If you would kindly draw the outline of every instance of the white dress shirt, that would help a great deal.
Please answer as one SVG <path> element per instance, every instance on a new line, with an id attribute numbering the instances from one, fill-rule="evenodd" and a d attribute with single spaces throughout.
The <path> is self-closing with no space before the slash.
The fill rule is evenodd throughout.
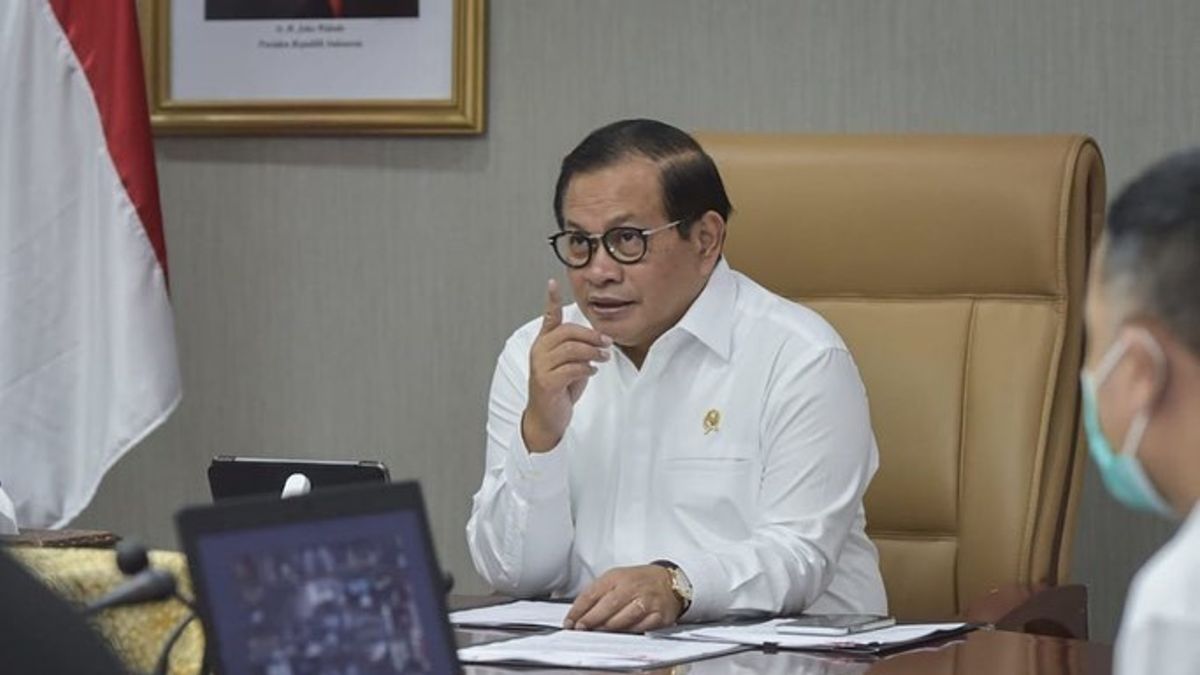
<path id="1" fill-rule="evenodd" d="M 1131 586 L 1115 649 L 1115 674 L 1120 675 L 1151 673 L 1158 675 L 1194 675 L 1200 672 L 1200 506 L 1196 506 L 1172 539 L 1138 572 Z"/>
<path id="2" fill-rule="evenodd" d="M 679 565 L 693 585 L 693 603 L 682 619 L 692 621 L 759 612 L 887 613 L 876 548 L 866 536 L 862 497 L 879 463 L 865 390 L 851 355 L 835 330 L 815 312 L 771 293 L 721 261 L 684 317 L 653 343 L 639 371 L 618 348 L 589 381 L 560 445 L 545 454 L 527 452 L 519 424 L 526 404 L 530 349 L 542 326 L 540 317 L 519 328 L 508 340 L 498 362 L 490 393 L 485 473 L 466 530 L 475 568 L 494 589 L 505 594 L 574 597 L 608 569 L 666 559 Z M 589 325 L 576 304 L 564 308 L 564 321 Z"/>

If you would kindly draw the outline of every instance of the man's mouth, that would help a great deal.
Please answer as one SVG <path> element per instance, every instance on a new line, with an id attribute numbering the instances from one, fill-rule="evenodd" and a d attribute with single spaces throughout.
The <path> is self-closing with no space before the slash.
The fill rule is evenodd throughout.
<path id="1" fill-rule="evenodd" d="M 630 301 L 613 298 L 590 298 L 588 301 L 589 308 L 599 316 L 606 316 L 616 314 L 633 305 L 634 303 Z"/>

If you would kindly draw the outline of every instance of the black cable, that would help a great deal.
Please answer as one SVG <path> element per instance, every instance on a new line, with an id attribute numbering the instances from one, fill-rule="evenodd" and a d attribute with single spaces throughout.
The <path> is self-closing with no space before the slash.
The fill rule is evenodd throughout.
<path id="1" fill-rule="evenodd" d="M 189 612 L 188 616 L 178 622 L 169 635 L 160 653 L 152 672 L 155 675 L 166 675 L 169 661 L 169 656 L 174 646 L 188 625 L 197 618 L 195 612 Z M 204 673 L 204 663 L 199 673 Z"/>

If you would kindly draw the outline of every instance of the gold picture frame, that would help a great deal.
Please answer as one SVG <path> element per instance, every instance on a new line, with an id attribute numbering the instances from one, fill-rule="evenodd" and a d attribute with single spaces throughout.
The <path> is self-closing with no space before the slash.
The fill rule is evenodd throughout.
<path id="1" fill-rule="evenodd" d="M 139 0 L 148 99 L 153 130 L 161 134 L 271 134 L 294 135 L 392 134 L 408 135 L 481 134 L 485 129 L 486 61 L 486 0 L 449 0 L 452 4 L 450 53 L 450 96 L 446 98 L 315 99 L 283 98 L 264 100 L 239 100 L 181 99 L 172 94 L 172 4 L 196 0 Z"/>

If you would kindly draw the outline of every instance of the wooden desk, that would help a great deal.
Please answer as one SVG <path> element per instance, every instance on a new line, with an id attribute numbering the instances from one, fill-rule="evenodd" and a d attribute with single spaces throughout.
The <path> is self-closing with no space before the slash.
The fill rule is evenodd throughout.
<path id="1" fill-rule="evenodd" d="M 665 675 L 705 675 L 749 673 L 812 675 L 991 675 L 1111 675 L 1111 646 L 1078 640 L 1042 637 L 1006 631 L 980 630 L 937 647 L 893 655 L 870 663 L 857 662 L 793 651 L 770 653 L 751 651 L 649 672 Z M 461 647 L 511 637 L 517 633 L 494 630 L 472 630 L 460 629 L 455 632 Z M 560 673 L 581 672 L 561 669 L 508 669 L 491 666 L 463 666 L 467 675 L 492 675 L 505 672 L 530 673 Z M 486 604 L 478 598 L 452 597 L 450 605 L 455 609 Z"/>

